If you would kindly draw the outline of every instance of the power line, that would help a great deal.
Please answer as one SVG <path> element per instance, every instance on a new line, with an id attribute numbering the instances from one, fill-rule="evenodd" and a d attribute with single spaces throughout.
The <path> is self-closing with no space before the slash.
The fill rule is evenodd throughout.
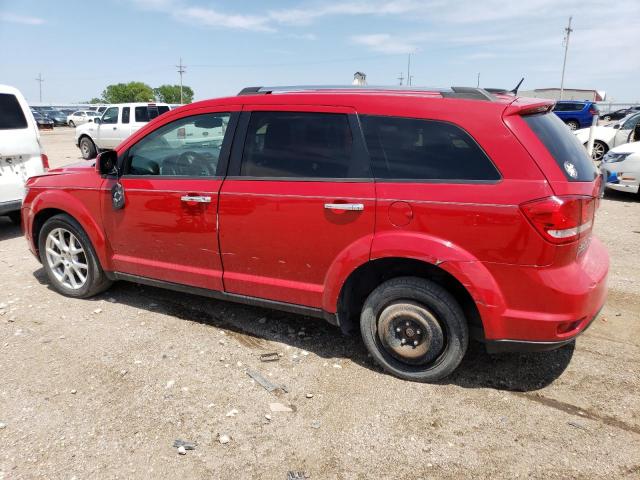
<path id="1" fill-rule="evenodd" d="M 567 58 L 567 51 L 568 53 L 570 35 L 573 30 L 571 27 L 572 18 L 570 15 L 568 25 L 564 30 L 565 31 L 564 44 L 565 47 L 563 64 L 562 71 L 561 83 L 560 88 L 560 100 L 563 100 L 565 71 Z"/>
<path id="2" fill-rule="evenodd" d="M 183 75 L 186 71 L 186 65 L 183 65 L 181 56 L 180 58 L 179 65 L 175 66 L 178 68 L 178 72 L 180 77 L 180 104 L 184 103 L 183 102 Z"/>
<path id="3" fill-rule="evenodd" d="M 39 84 L 39 102 L 42 102 L 42 83 L 44 82 L 44 78 L 43 78 L 41 73 L 39 73 L 37 78 L 35 79 Z"/>

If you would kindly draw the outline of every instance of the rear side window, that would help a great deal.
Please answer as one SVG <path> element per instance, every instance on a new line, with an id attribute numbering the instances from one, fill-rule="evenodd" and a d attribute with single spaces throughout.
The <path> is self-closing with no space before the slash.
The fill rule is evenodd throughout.
<path id="1" fill-rule="evenodd" d="M 122 114 L 122 123 L 124 124 L 128 124 L 130 121 L 130 107 L 123 107 Z"/>
<path id="2" fill-rule="evenodd" d="M 0 94 L 0 129 L 4 130 L 13 129 L 20 129 L 27 128 L 28 124 L 21 107 L 15 95 L 9 94 Z"/>
<path id="3" fill-rule="evenodd" d="M 545 146 L 569 181 L 593 181 L 598 175 L 593 161 L 588 157 L 586 150 L 576 137 L 571 133 L 563 122 L 556 116 L 552 114 L 536 114 L 522 117 Z"/>
<path id="4" fill-rule="evenodd" d="M 408 180 L 477 181 L 495 181 L 500 179 L 500 174 L 487 156 L 468 133 L 453 124 L 439 121 L 394 117 L 364 115 L 360 118 L 371 160 L 374 177 L 381 179 Z"/>
<path id="5" fill-rule="evenodd" d="M 252 112 L 247 131 L 241 166 L 241 175 L 253 177 L 308 178 L 357 178 L 363 175 L 353 170 L 358 169 L 358 162 L 352 162 L 353 143 L 347 115 L 343 114 L 294 112 Z"/>

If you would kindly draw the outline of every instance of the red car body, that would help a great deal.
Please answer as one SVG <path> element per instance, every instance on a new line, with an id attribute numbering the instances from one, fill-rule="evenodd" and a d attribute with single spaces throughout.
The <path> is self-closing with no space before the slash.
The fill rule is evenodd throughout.
<path id="1" fill-rule="evenodd" d="M 496 94 L 493 101 L 446 97 L 439 92 L 350 91 L 338 90 L 245 95 L 198 102 L 159 116 L 116 148 L 119 156 L 153 131 L 177 119 L 204 112 L 238 112 L 276 111 L 344 113 L 352 116 L 377 115 L 436 120 L 453 124 L 466 131 L 489 157 L 501 176 L 493 182 L 333 181 L 250 179 L 233 174 L 233 150 L 226 174 L 213 178 L 114 178 L 100 174 L 88 163 L 61 168 L 30 180 L 23 208 L 23 227 L 32 252 L 38 255 L 38 231 L 48 217 L 63 211 L 77 220 L 88 236 L 104 270 L 111 278 L 133 280 L 320 316 L 346 328 L 352 323 L 344 304 L 345 286 L 372 263 L 389 268 L 408 263 L 446 280 L 468 311 L 473 331 L 494 350 L 521 348 L 541 349 L 562 345 L 577 336 L 595 317 L 605 301 L 608 256 L 602 244 L 590 233 L 601 180 L 571 182 L 536 133 L 527 125 L 525 115 L 548 112 L 553 102 Z M 560 202 L 570 210 L 573 200 L 580 202 L 586 228 L 562 244 L 545 235 L 545 208 L 555 208 Z M 111 204 L 111 188 L 120 180 L 126 194 L 126 208 L 114 210 Z M 321 206 L 327 203 L 362 204 L 361 211 L 328 211 Z M 212 197 L 207 204 L 180 201 L 185 194 Z"/>

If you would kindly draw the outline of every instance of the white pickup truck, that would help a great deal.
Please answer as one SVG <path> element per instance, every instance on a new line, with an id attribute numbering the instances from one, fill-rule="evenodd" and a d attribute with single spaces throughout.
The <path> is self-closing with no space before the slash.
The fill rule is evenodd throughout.
<path id="1" fill-rule="evenodd" d="M 76 127 L 76 144 L 80 149 L 83 158 L 88 160 L 96 157 L 97 153 L 102 150 L 113 149 L 126 138 L 156 117 L 170 110 L 170 105 L 162 103 L 128 103 L 126 104 L 114 104 L 107 107 L 101 117 L 96 117 L 93 123 L 87 123 Z"/>

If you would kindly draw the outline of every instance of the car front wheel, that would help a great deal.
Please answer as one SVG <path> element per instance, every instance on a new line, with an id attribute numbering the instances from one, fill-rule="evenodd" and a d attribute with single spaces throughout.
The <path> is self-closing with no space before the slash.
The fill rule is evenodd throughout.
<path id="1" fill-rule="evenodd" d="M 592 155 L 592 159 L 597 162 L 601 161 L 608 150 L 608 149 L 607 145 L 600 141 L 596 140 L 595 139 L 593 146 Z"/>
<path id="2" fill-rule="evenodd" d="M 79 147 L 81 151 L 82 157 L 86 160 L 92 159 L 96 157 L 97 153 L 96 147 L 94 143 L 91 139 L 87 137 L 83 137 L 80 141 Z"/>
<path id="3" fill-rule="evenodd" d="M 39 253 L 42 264 L 52 286 L 62 295 L 78 298 L 87 298 L 95 295 L 106 289 L 111 285 L 100 265 L 89 239 L 83 229 L 74 219 L 67 215 L 61 214 L 52 217 L 46 221 L 39 234 Z"/>
<path id="4" fill-rule="evenodd" d="M 422 382 L 432 382 L 440 380 L 453 372 L 462 360 L 468 345 L 468 327 L 463 311 L 453 296 L 438 284 L 421 278 L 409 277 L 399 277 L 387 281 L 378 286 L 366 299 L 361 315 L 361 332 L 365 345 L 373 357 L 387 372 L 404 379 Z"/>
<path id="5" fill-rule="evenodd" d="M 71 120 L 68 122 L 68 126 L 73 128 L 74 126 L 75 128 L 75 123 Z"/>

